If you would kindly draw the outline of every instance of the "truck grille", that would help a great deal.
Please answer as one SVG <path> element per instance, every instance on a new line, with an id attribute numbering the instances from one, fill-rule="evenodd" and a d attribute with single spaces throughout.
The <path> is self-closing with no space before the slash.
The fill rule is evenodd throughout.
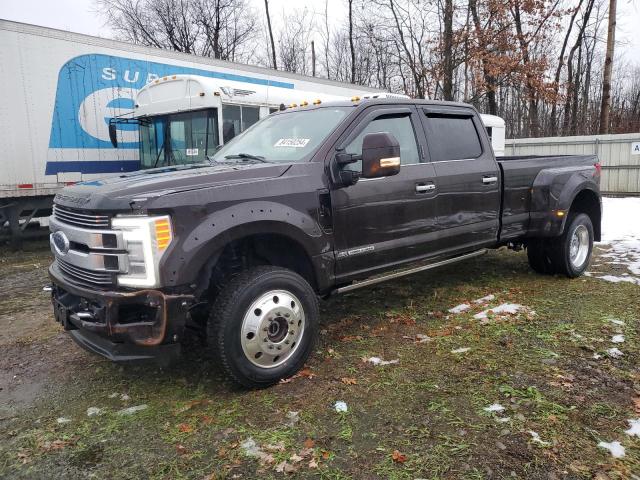
<path id="1" fill-rule="evenodd" d="M 110 220 L 108 215 L 97 215 L 86 213 L 81 213 L 72 209 L 53 204 L 53 216 L 61 222 L 72 225 L 84 228 L 99 229 L 109 228 L 110 224 Z"/>
<path id="2" fill-rule="evenodd" d="M 115 276 L 113 273 L 91 270 L 76 266 L 57 258 L 58 266 L 67 278 L 74 283 L 93 286 L 107 286 L 115 284 Z"/>

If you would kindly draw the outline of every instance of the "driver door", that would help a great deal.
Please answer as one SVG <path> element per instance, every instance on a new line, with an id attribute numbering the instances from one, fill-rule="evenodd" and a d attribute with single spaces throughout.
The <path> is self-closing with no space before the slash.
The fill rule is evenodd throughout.
<path id="1" fill-rule="evenodd" d="M 411 106 L 402 107 L 378 105 L 365 110 L 355 123 L 355 127 L 346 133 L 337 145 L 348 153 L 360 154 L 362 150 L 362 140 L 366 134 L 378 132 L 390 132 L 399 142 L 401 154 L 401 169 L 397 175 L 372 179 L 361 178 L 356 184 L 348 187 L 332 190 L 331 194 L 333 211 L 336 263 L 336 277 L 339 282 L 366 276 L 376 271 L 419 258 L 427 254 L 437 232 L 436 223 L 435 194 L 436 190 L 434 168 L 425 156 L 424 135 L 417 111 Z M 346 167 L 361 172 L 361 161 Z"/>

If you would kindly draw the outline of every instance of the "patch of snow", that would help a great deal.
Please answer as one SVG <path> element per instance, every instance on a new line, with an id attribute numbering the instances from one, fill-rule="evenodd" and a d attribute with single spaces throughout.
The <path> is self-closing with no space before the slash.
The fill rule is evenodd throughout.
<path id="1" fill-rule="evenodd" d="M 603 358 L 603 356 L 602 355 L 598 353 L 594 353 L 592 358 L 596 360 Z"/>
<path id="2" fill-rule="evenodd" d="M 614 343 L 622 343 L 626 340 L 625 339 L 624 335 L 620 334 L 618 334 L 613 336 L 612 335 L 611 342 Z"/>
<path id="3" fill-rule="evenodd" d="M 339 413 L 348 411 L 348 407 L 346 403 L 343 401 L 336 401 L 334 405 L 335 410 Z"/>
<path id="4" fill-rule="evenodd" d="M 479 313 L 474 315 L 474 319 L 486 319 L 490 313 L 497 314 L 515 314 L 524 307 L 521 304 L 505 303 L 496 307 L 485 310 Z"/>
<path id="5" fill-rule="evenodd" d="M 95 407 L 89 407 L 86 412 L 87 416 L 91 417 L 95 416 L 100 415 L 104 412 L 103 411 L 101 408 Z"/>
<path id="6" fill-rule="evenodd" d="M 71 422 L 71 419 L 64 417 L 60 417 L 55 421 L 59 424 L 63 424 Z"/>
<path id="7" fill-rule="evenodd" d="M 476 304 L 483 304 L 492 301 L 496 298 L 495 295 L 491 294 L 490 294 L 486 296 L 475 300 L 473 302 Z"/>
<path id="8" fill-rule="evenodd" d="M 292 427 L 299 421 L 299 412 L 297 411 L 288 411 L 286 417 L 287 417 L 287 421 L 286 422 L 287 426 Z"/>
<path id="9" fill-rule="evenodd" d="M 628 422 L 630 426 L 629 430 L 625 430 L 625 433 L 630 436 L 635 436 L 640 437 L 640 419 L 629 419 Z"/>
<path id="10" fill-rule="evenodd" d="M 615 458 L 621 458 L 625 456 L 625 448 L 618 441 L 610 442 L 606 442 L 602 441 L 598 443 L 598 447 L 606 449 L 610 451 L 611 455 Z"/>
<path id="11" fill-rule="evenodd" d="M 610 264 L 624 264 L 632 276 L 619 277 L 612 275 L 606 275 L 598 278 L 616 283 L 621 282 L 626 282 L 640 285 L 640 222 L 634 221 L 629 221 L 629 212 L 640 212 L 640 197 L 627 197 L 625 198 L 603 198 L 602 237 L 602 243 L 609 244 L 610 248 L 608 252 L 600 257 L 611 259 Z"/>
<path id="12" fill-rule="evenodd" d="M 417 343 L 424 343 L 428 342 L 432 340 L 428 335 L 422 334 L 416 334 L 416 337 Z"/>
<path id="13" fill-rule="evenodd" d="M 448 310 L 449 313 L 458 314 L 463 312 L 469 309 L 470 305 L 466 303 L 464 303 L 456 306 Z"/>
<path id="14" fill-rule="evenodd" d="M 260 448 L 252 437 L 250 437 L 243 441 L 240 445 L 245 455 L 249 457 L 257 458 L 263 463 L 272 463 L 276 460 L 272 455 L 265 452 Z"/>
<path id="15" fill-rule="evenodd" d="M 505 407 L 500 404 L 496 403 L 484 408 L 484 411 L 491 412 L 500 412 L 505 410 Z"/>
<path id="16" fill-rule="evenodd" d="M 607 350 L 607 354 L 612 358 L 619 358 L 623 356 L 624 354 L 618 348 L 614 347 Z"/>
<path id="17" fill-rule="evenodd" d="M 533 442 L 538 443 L 543 446 L 549 446 L 550 444 L 551 443 L 542 440 L 537 432 L 530 430 L 529 433 L 531 435 L 532 439 Z"/>
<path id="18" fill-rule="evenodd" d="M 629 276 L 624 277 L 622 276 L 606 275 L 595 277 L 609 282 L 615 283 L 619 283 L 623 282 L 640 285 L 640 278 L 633 277 Z"/>
<path id="19" fill-rule="evenodd" d="M 140 405 L 134 406 L 123 409 L 118 411 L 117 414 L 120 415 L 130 415 L 148 408 L 148 404 L 142 404 Z"/>
<path id="20" fill-rule="evenodd" d="M 499 423 L 506 423 L 510 421 L 511 419 L 511 417 L 497 417 L 496 420 Z"/>
<path id="21" fill-rule="evenodd" d="M 370 363 L 371 363 L 376 366 L 382 366 L 399 363 L 399 359 L 396 359 L 387 361 L 383 360 L 379 357 L 370 357 L 365 360 Z"/>
<path id="22" fill-rule="evenodd" d="M 608 321 L 616 325 L 620 326 L 624 326 L 625 324 L 625 322 L 621 320 L 612 318 L 608 318 Z"/>
<path id="23" fill-rule="evenodd" d="M 469 347 L 463 347 L 457 349 L 451 350 L 451 354 L 452 353 L 456 354 L 465 353 L 471 350 L 471 348 Z"/>

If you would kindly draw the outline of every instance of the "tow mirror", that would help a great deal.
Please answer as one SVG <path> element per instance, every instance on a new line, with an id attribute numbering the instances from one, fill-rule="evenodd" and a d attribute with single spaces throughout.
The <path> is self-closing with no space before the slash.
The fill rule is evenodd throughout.
<path id="1" fill-rule="evenodd" d="M 401 164 L 400 155 L 400 147 L 398 142 L 392 134 L 387 132 L 381 132 L 368 134 L 363 138 L 362 161 L 362 178 L 377 178 L 395 175 L 399 173 Z"/>
<path id="2" fill-rule="evenodd" d="M 113 119 L 112 118 L 109 122 L 108 128 L 109 136 L 113 148 L 118 148 L 118 145 L 116 133 L 116 124 L 112 121 Z"/>

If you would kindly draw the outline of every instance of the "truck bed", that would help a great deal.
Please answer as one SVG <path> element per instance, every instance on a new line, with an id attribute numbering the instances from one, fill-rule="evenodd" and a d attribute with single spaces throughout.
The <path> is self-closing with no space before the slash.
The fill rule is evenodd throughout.
<path id="1" fill-rule="evenodd" d="M 512 238 L 535 235 L 531 228 L 531 218 L 536 215 L 538 208 L 531 199 L 536 185 L 536 180 L 546 172 L 555 174 L 559 188 L 564 186 L 562 171 L 566 169 L 566 178 L 582 168 L 586 170 L 593 170 L 598 160 L 595 155 L 567 155 L 545 156 L 528 155 L 526 156 L 506 156 L 497 158 L 503 180 L 503 197 L 501 217 L 502 221 L 500 236 L 500 241 L 507 241 Z M 544 188 L 550 189 L 548 193 L 552 198 L 554 194 L 553 183 L 550 188 L 547 183 Z"/>

